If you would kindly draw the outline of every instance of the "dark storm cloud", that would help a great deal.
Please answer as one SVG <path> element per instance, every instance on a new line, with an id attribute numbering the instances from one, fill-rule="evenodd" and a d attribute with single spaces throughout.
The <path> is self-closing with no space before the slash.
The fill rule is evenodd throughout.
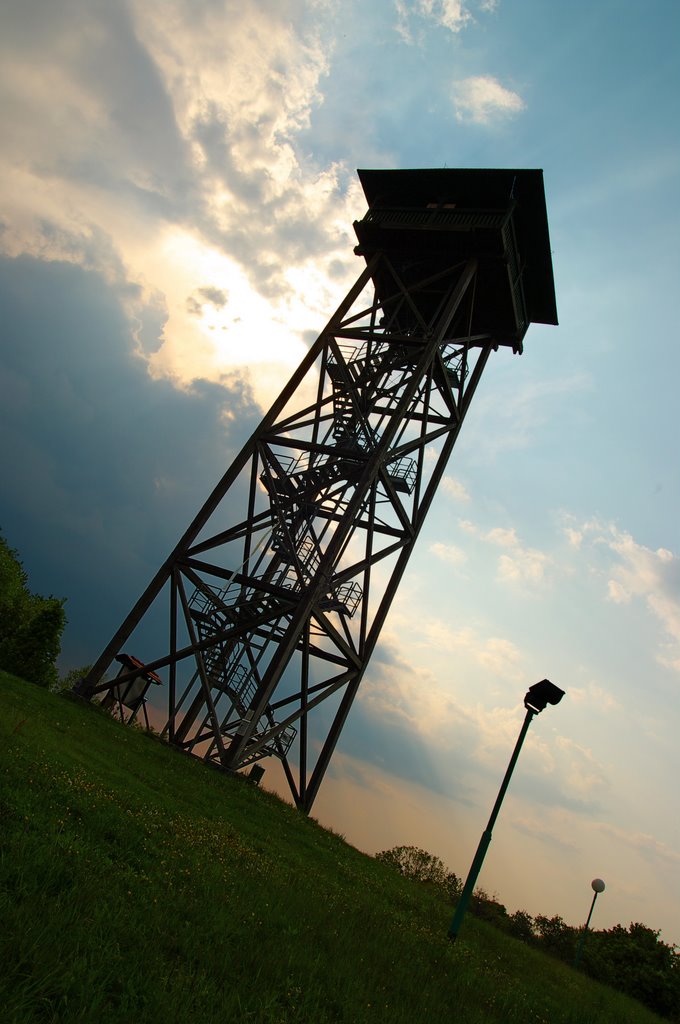
<path id="1" fill-rule="evenodd" d="M 237 379 L 222 385 L 199 381 L 188 391 L 179 391 L 166 381 L 151 381 L 143 361 L 135 353 L 131 328 L 117 294 L 97 274 L 72 265 L 21 258 L 0 260 L 0 305 L 4 315 L 0 331 L 0 428 L 3 440 L 0 456 L 0 524 L 10 544 L 20 550 L 34 590 L 68 597 L 65 654 L 75 659 L 92 656 L 92 643 L 100 645 L 166 555 L 260 417 L 247 391 Z M 231 414 L 228 427 L 222 414 Z"/>
<path id="2" fill-rule="evenodd" d="M 353 707 L 347 728 L 343 732 L 338 748 L 342 753 L 373 765 L 382 771 L 409 782 L 414 782 L 436 794 L 453 799 L 464 805 L 473 805 L 470 786 L 461 780 L 468 766 L 463 751 L 442 754 L 441 750 L 434 748 L 416 726 L 391 715 L 376 716 L 358 700 Z M 340 773 L 346 771 L 343 764 Z"/>

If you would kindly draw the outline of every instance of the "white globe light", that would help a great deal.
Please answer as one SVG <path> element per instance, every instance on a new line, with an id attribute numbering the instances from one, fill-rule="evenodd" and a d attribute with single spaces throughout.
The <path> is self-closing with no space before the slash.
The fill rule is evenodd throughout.
<path id="1" fill-rule="evenodd" d="M 591 885 L 593 890 L 597 893 L 602 893 L 605 889 L 605 882 L 601 879 L 597 878 L 592 881 Z"/>

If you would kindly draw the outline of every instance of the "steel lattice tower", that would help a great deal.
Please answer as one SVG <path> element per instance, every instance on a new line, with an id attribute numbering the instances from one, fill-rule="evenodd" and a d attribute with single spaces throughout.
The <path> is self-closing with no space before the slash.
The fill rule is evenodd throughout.
<path id="1" fill-rule="evenodd" d="M 557 323 L 542 172 L 537 170 L 447 170 L 359 171 L 369 210 L 355 228 L 365 268 L 286 386 L 78 689 L 82 696 L 102 695 L 129 722 L 144 708 L 147 691 L 166 702 L 164 737 L 172 744 L 233 771 L 272 755 L 280 758 L 296 805 L 310 810 L 490 353 L 505 345 L 519 354 L 529 322 Z M 138 626 L 162 604 L 167 640 L 143 662 L 122 651 Z M 115 658 L 122 667 L 114 682 L 100 680 Z"/>

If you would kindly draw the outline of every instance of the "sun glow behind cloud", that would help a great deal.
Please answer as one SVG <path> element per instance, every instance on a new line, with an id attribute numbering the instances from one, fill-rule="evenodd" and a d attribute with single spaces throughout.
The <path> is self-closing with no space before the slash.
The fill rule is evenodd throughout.
<path id="1" fill-rule="evenodd" d="M 81 31 L 73 35 L 71 18 L 57 5 L 51 15 L 52 48 L 36 75 L 32 38 L 18 37 L 3 68 L 5 145 L 1 159 L 5 190 L 3 250 L 9 254 L 32 253 L 46 259 L 67 259 L 118 277 L 133 325 L 146 303 L 165 308 L 163 334 L 139 343 L 154 377 L 165 375 L 181 386 L 201 377 L 216 381 L 236 369 L 247 377 L 260 406 L 269 405 L 357 271 L 351 261 L 351 221 L 363 208 L 358 185 L 340 163 L 320 169 L 301 165 L 293 142 L 322 98 L 318 87 L 328 67 L 328 51 L 319 34 L 331 15 L 319 8 L 303 28 L 292 25 L 293 1 L 276 16 L 247 5 L 237 11 L 216 6 L 198 18 L 178 0 L 173 4 L 132 3 L 129 14 L 112 7 L 101 22 L 87 4 L 81 4 Z M 223 307 L 194 301 L 192 315 L 186 303 L 206 288 L 228 293 Z M 44 112 L 55 105 L 62 113 L 56 124 Z M 35 126 L 30 136 L 18 130 L 27 120 Z"/>

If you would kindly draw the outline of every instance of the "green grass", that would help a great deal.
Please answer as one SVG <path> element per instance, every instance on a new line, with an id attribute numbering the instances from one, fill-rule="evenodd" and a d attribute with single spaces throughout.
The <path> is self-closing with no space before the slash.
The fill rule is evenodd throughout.
<path id="1" fill-rule="evenodd" d="M 184 757 L 137 731 L 123 728 L 95 707 L 74 702 L 0 672 L 0 1018 L 6 1024 L 62 1022 L 197 1024 L 248 1022 L 255 1024 L 331 1024 L 459 1022 L 463 1024 L 643 1024 L 661 1019 L 640 1006 L 470 917 L 455 947 L 445 938 L 452 909 L 424 886 L 408 882 L 265 791 Z"/>

